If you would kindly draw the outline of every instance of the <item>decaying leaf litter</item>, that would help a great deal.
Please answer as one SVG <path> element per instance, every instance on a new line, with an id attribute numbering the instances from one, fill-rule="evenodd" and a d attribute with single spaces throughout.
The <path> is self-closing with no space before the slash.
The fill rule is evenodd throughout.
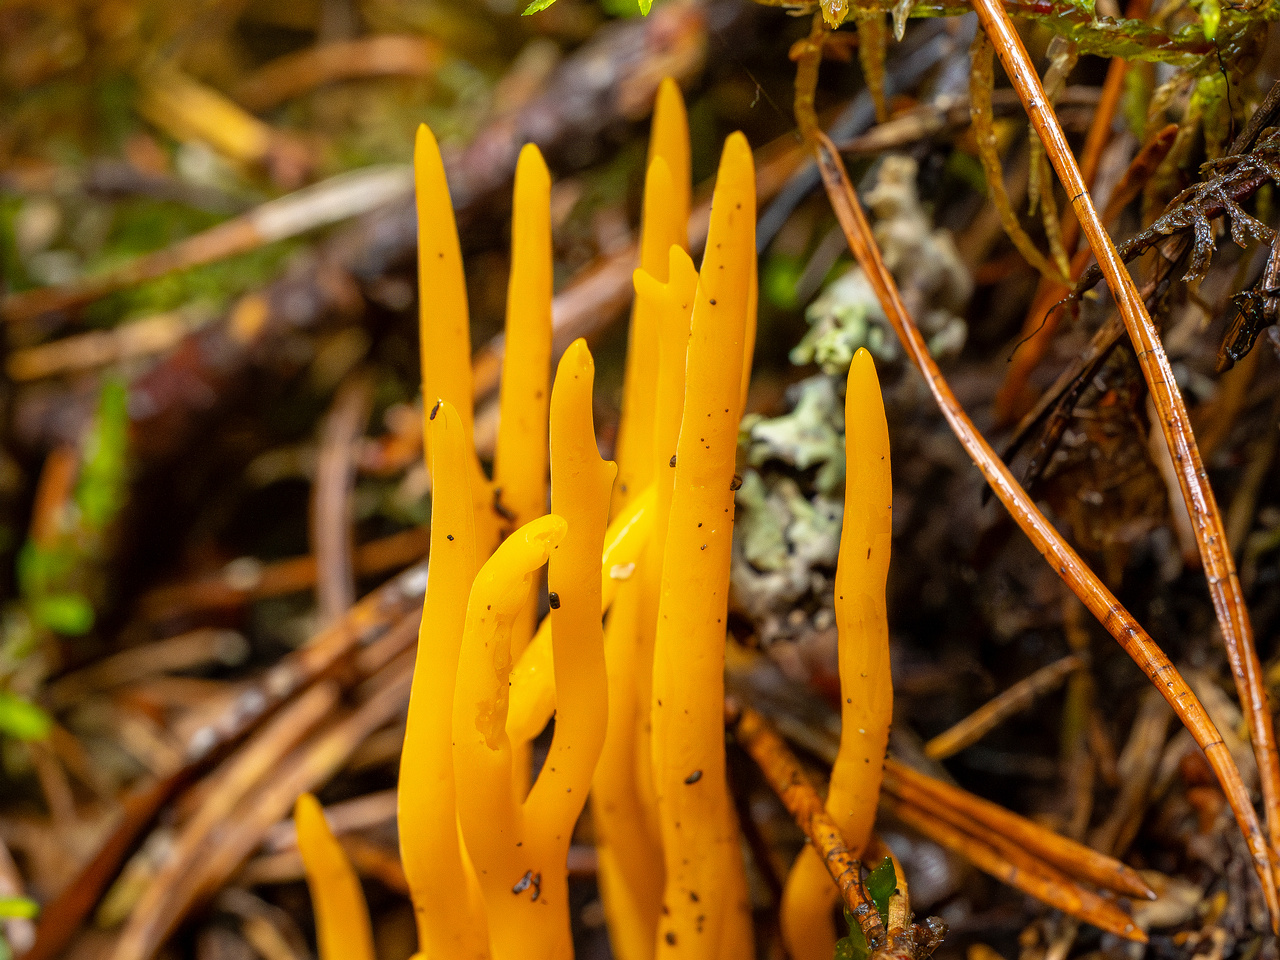
<path id="1" fill-rule="evenodd" d="M 659 2 L 647 16 L 563 0 L 525 19 L 503 5 L 325 3 L 283 8 L 254 3 L 189 12 L 130 2 L 99 6 L 14 4 L 2 12 L 7 119 L 0 127 L 6 352 L 3 512 L 8 590 L 0 664 L 5 790 L 0 819 L 0 906 L 6 951 L 33 956 L 307 956 L 314 930 L 289 816 L 298 792 L 316 790 L 371 899 L 378 956 L 409 956 L 415 945 L 388 791 L 394 789 L 424 576 L 430 489 L 421 461 L 409 149 L 420 120 L 442 135 L 471 281 L 478 449 L 493 455 L 506 271 L 507 191 L 521 144 L 535 140 L 553 165 L 556 353 L 584 334 L 597 354 L 596 422 L 603 453 L 614 445 L 648 113 L 660 78 L 675 76 L 691 105 L 695 179 L 707 180 L 723 133 L 741 127 L 756 150 L 760 222 L 760 342 L 740 445 L 728 674 L 732 785 L 748 853 L 758 949 L 775 954 L 781 882 L 805 832 L 828 850 L 785 783 L 824 782 L 838 730 L 832 591 L 844 487 L 843 373 L 859 346 L 875 355 L 888 409 L 897 505 L 889 586 L 895 720 L 877 834 L 897 859 L 893 898 L 876 871 L 841 885 L 865 951 L 1038 957 L 1145 949 L 1221 957 L 1270 952 L 1280 797 L 1273 728 L 1276 414 L 1275 8 L 1213 3 L 1096 8 L 1055 4 L 961 5 L 758 8 L 744 2 Z M 577 951 L 604 952 L 589 811 L 569 848 Z M 695 249 L 707 236 L 704 193 L 689 226 Z M 1011 512 L 984 503 L 982 474 Z M 1028 496 L 992 450 L 1004 446 Z"/>

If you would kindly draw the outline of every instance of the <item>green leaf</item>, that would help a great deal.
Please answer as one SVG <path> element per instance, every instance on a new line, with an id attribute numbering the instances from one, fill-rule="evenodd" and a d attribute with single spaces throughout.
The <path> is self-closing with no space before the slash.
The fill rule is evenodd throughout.
<path id="1" fill-rule="evenodd" d="M 50 630 L 65 636 L 82 636 L 92 629 L 95 619 L 94 609 L 89 601 L 82 595 L 71 592 L 49 594 L 38 598 L 31 603 L 31 613 L 36 622 Z"/>
<path id="2" fill-rule="evenodd" d="M 835 952 L 835 960 L 867 960 L 870 952 L 863 933 L 850 911 L 846 908 L 843 913 L 849 930 L 849 935 L 837 941 Z"/>
<path id="3" fill-rule="evenodd" d="M 881 917 L 882 922 L 887 924 L 889 903 L 890 898 L 896 889 L 897 883 L 896 875 L 892 860 L 887 857 L 869 873 L 866 883 L 866 890 Z"/>
<path id="4" fill-rule="evenodd" d="M 556 0 L 533 0 L 522 13 L 522 16 L 526 16 L 543 11 L 553 4 Z"/>
<path id="5" fill-rule="evenodd" d="M 86 436 L 84 455 L 75 497 L 87 526 L 94 531 L 100 531 L 110 523 L 123 503 L 126 491 L 128 431 L 127 388 L 122 380 L 112 378 L 103 383 L 94 423 Z"/>
<path id="6" fill-rule="evenodd" d="M 639 0 L 639 5 L 642 15 L 647 16 L 651 9 L 653 0 Z"/>
<path id="7" fill-rule="evenodd" d="M 24 897 L 0 897 L 0 919 L 33 919 L 39 914 L 39 906 L 35 901 Z"/>
<path id="8" fill-rule="evenodd" d="M 1217 0 L 1203 0 L 1200 9 L 1203 33 L 1207 40 L 1214 41 L 1221 19 L 1221 8 Z"/>
<path id="9" fill-rule="evenodd" d="M 46 737 L 52 725 L 52 719 L 42 710 L 33 704 L 6 691 L 0 691 L 0 731 L 20 740 L 38 740 Z"/>

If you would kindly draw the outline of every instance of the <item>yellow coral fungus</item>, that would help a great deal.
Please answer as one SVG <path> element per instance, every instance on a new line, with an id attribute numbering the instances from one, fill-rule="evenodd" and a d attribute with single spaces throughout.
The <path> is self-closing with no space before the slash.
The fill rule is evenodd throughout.
<path id="1" fill-rule="evenodd" d="M 661 83 L 655 104 L 646 175 L 640 237 L 640 267 L 660 282 L 667 281 L 669 249 L 675 245 L 687 250 L 691 186 L 689 134 L 685 108 L 678 86 L 669 78 Z M 623 417 L 620 424 L 617 455 L 619 474 L 614 496 L 614 511 L 618 511 L 652 481 L 652 433 L 655 402 L 658 341 L 654 308 L 638 298 L 634 305 L 629 334 L 623 398 Z"/>
<path id="2" fill-rule="evenodd" d="M 584 342 L 576 341 L 560 363 L 551 400 L 551 465 L 554 514 L 526 524 L 504 542 L 477 575 L 470 597 L 454 702 L 454 752 L 462 834 L 475 864 L 486 903 L 490 944 L 494 960 L 520 957 L 557 958 L 571 956 L 566 859 L 573 826 L 582 809 L 603 739 L 606 712 L 605 673 L 600 618 L 600 582 L 594 571 L 601 555 L 614 467 L 597 453 L 591 414 L 593 364 Z M 511 662 L 510 632 L 521 605 L 526 602 L 534 574 L 553 553 L 550 575 L 558 723 L 547 761 L 523 804 L 515 800 L 511 787 L 513 775 L 512 748 L 506 730 Z"/>
<path id="3" fill-rule="evenodd" d="M 375 956 L 370 921 L 359 880 L 339 843 L 332 833 L 316 798 L 308 793 L 299 797 L 295 805 L 295 820 L 299 848 L 303 861 L 316 919 L 318 953 L 321 960 L 374 960 Z"/>
<path id="4" fill-rule="evenodd" d="M 653 690 L 653 766 L 666 868 L 665 912 L 660 923 L 659 957 L 720 957 L 723 941 L 750 944 L 750 907 L 731 894 L 745 890 L 742 859 L 726 778 L 723 732 L 724 652 L 733 515 L 733 481 L 750 280 L 755 253 L 755 182 L 752 155 L 744 136 L 735 133 L 727 139 L 718 173 L 706 253 L 699 276 L 688 349 L 685 403 L 675 458 L 669 464 L 675 475 L 666 543 L 655 648 Z"/>
<path id="5" fill-rule="evenodd" d="M 498 528 L 492 505 L 491 486 L 474 452 L 473 386 L 469 316 L 461 253 L 443 161 L 435 136 L 426 125 L 419 126 L 415 143 L 414 168 L 418 224 L 419 314 L 420 353 L 424 402 L 424 418 L 437 398 L 450 402 L 459 416 L 469 453 L 477 541 L 481 556 L 487 556 L 497 542 Z M 429 446 L 429 431 L 424 422 L 424 439 Z"/>
<path id="6" fill-rule="evenodd" d="M 454 685 L 468 597 L 478 565 L 470 483 L 472 454 L 461 418 L 449 402 L 441 401 L 428 406 L 427 438 L 434 481 L 432 508 L 431 555 L 399 780 L 398 815 L 401 855 L 417 918 L 420 948 L 427 957 L 451 960 L 483 960 L 488 954 L 482 900 L 457 832 L 452 745 Z"/>
<path id="7" fill-rule="evenodd" d="M 500 418 L 494 462 L 494 508 L 510 530 L 546 513 L 548 450 L 547 420 L 552 340 L 552 260 L 550 214 L 550 177 L 538 148 L 530 143 L 522 149 L 516 169 L 512 221 L 512 254 L 505 333 L 506 349 L 513 362 L 504 363 L 501 377 Z M 528 644 L 534 632 L 536 605 L 530 602 L 517 622 L 513 638 L 513 655 L 518 656 Z"/>
<path id="8" fill-rule="evenodd" d="M 870 837 L 875 817 L 892 714 L 892 693 L 885 591 L 891 550 L 892 500 L 888 429 L 873 359 L 866 349 L 857 350 L 848 375 L 845 408 L 847 473 L 843 522 L 835 588 L 835 602 L 842 709 L 841 741 L 832 772 L 826 805 L 853 856 L 860 856 Z M 837 938 L 831 914 L 839 896 L 823 863 L 812 847 L 804 847 L 787 880 L 781 912 L 782 934 L 793 960 L 831 960 Z"/>

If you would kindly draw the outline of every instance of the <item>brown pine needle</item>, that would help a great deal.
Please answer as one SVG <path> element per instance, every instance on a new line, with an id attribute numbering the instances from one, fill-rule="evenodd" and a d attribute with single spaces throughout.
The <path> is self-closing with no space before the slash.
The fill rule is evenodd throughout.
<path id="1" fill-rule="evenodd" d="M 154 917 L 166 917 L 172 914 L 172 894 L 183 878 L 191 875 L 208 852 L 210 840 L 238 804 L 265 779 L 270 778 L 286 755 L 308 736 L 337 707 L 340 692 L 335 684 L 321 683 L 311 688 L 281 712 L 222 766 L 209 781 L 213 785 L 205 794 L 204 801 L 190 821 L 184 825 L 175 842 L 172 852 L 135 907 L 122 939 L 127 944 L 136 930 L 148 928 Z"/>
<path id="2" fill-rule="evenodd" d="M 284 758 L 222 821 L 228 827 L 219 834 L 217 843 L 203 846 L 203 855 L 176 881 L 164 887 L 154 906 L 146 912 L 135 910 L 115 946 L 112 960 L 150 960 L 190 909 L 216 892 L 254 852 L 269 829 L 285 816 L 300 792 L 317 789 L 340 769 L 348 756 L 368 735 L 403 712 L 412 675 L 412 654 L 397 658 L 367 683 L 374 685 L 367 700 L 352 711 L 340 714 L 328 727 Z"/>
<path id="3" fill-rule="evenodd" d="M 990 845 L 898 798 L 885 795 L 883 801 L 893 815 L 917 832 L 963 857 L 988 874 L 1070 915 L 1131 941 L 1147 943 L 1147 935 L 1134 924 L 1132 918 L 1113 903 L 1080 886 L 1051 866 L 1034 858 L 1013 844 Z"/>
<path id="4" fill-rule="evenodd" d="M 1207 712 L 1165 654 L 1042 514 L 969 419 L 930 354 L 924 338 L 902 302 L 894 280 L 882 260 L 863 211 L 833 143 L 819 132 L 813 146 L 828 195 L 852 250 L 878 296 L 905 349 L 923 375 L 950 426 L 1006 508 L 1050 564 L 1160 690 L 1205 753 L 1229 801 L 1252 853 L 1274 921 L 1280 914 L 1271 856 L 1242 777 Z"/>
<path id="5" fill-rule="evenodd" d="M 311 501 L 310 533 L 316 561 L 317 576 L 316 591 L 319 622 L 325 626 L 338 622 L 355 601 L 357 585 L 353 554 L 354 496 L 358 448 L 373 402 L 375 385 L 369 371 L 359 370 L 347 378 L 338 389 L 329 412 L 323 421 Z"/>
<path id="6" fill-rule="evenodd" d="M 1080 654 L 1070 654 L 1041 668 L 1019 681 L 925 744 L 924 753 L 932 759 L 941 760 L 951 756 L 976 742 L 1001 723 L 1030 706 L 1039 697 L 1055 689 L 1063 683 L 1069 675 L 1087 663 L 1087 657 Z"/>
<path id="7" fill-rule="evenodd" d="M 991 843 L 991 837 L 1001 837 L 1061 870 L 1065 874 L 1130 897 L 1153 900 L 1156 895 L 1136 871 L 1113 858 L 1053 832 L 1038 824 L 959 788 L 927 776 L 892 758 L 887 758 L 885 769 L 884 790 L 984 842 Z"/>
<path id="8" fill-rule="evenodd" d="M 1255 859 L 1263 858 L 1271 874 L 1274 851 L 1280 844 L 1280 762 L 1270 707 L 1252 634 L 1252 627 L 1216 500 L 1202 464 L 1185 405 L 1169 361 L 1144 302 L 1101 221 L 1055 115 L 1047 107 L 1039 79 L 1005 9 L 998 0 L 972 0 L 985 32 L 991 37 L 1005 69 L 1047 151 L 1112 292 L 1154 402 L 1171 457 L 1178 468 L 1180 486 L 1195 529 L 1201 557 L 1240 700 L 1247 717 L 1259 769 L 1271 847 L 1268 852 L 1250 836 Z M 1274 928 L 1280 932 L 1280 902 L 1273 877 L 1263 879 Z"/>

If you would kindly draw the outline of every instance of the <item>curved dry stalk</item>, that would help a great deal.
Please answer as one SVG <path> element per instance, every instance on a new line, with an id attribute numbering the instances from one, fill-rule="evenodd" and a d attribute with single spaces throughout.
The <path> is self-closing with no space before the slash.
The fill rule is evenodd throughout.
<path id="1" fill-rule="evenodd" d="M 1263 835 L 1249 792 L 1219 733 L 1201 703 L 1166 655 L 1043 515 L 969 419 L 930 354 L 924 338 L 902 302 L 896 283 L 884 264 L 859 201 L 836 149 L 826 135 L 818 132 L 814 150 L 828 195 L 851 249 L 876 292 L 908 355 L 922 374 L 949 425 L 1006 508 L 1048 562 L 1159 689 L 1205 753 L 1232 808 L 1253 856 L 1274 924 L 1280 915 L 1271 851 Z"/>
<path id="2" fill-rule="evenodd" d="M 354 494 L 358 448 L 373 402 L 374 381 L 367 371 L 357 371 L 341 384 L 323 423 L 312 494 L 310 529 L 317 570 L 317 602 L 320 624 L 327 626 L 339 621 L 356 600 L 356 574 L 353 556 Z"/>
<path id="3" fill-rule="evenodd" d="M 1242 708 L 1247 716 L 1260 776 L 1272 851 L 1280 845 L 1280 755 L 1277 751 L 1273 722 L 1248 614 L 1220 512 L 1206 474 L 1190 424 L 1188 414 L 1168 358 L 1144 302 L 1104 228 L 1054 113 L 1049 109 L 1036 72 L 1003 6 L 996 0 L 972 0 L 984 30 L 990 35 L 1004 66 L 1072 202 L 1076 216 L 1106 278 L 1131 341 L 1157 411 L 1168 449 L 1177 467 L 1182 494 L 1195 529 L 1198 546 Z M 1280 920 L 1276 890 L 1267 889 L 1274 925 Z"/>
<path id="4" fill-rule="evenodd" d="M 1064 312 L 1063 301 L 1068 298 L 1072 288 L 1042 278 L 1027 314 L 1004 381 L 995 398 L 996 424 L 1007 425 L 1024 412 L 1021 405 L 1031 375 L 1047 352 Z M 1155 133 L 1142 145 L 1111 194 L 1102 215 L 1103 224 L 1109 224 L 1136 198 L 1173 146 L 1178 129 L 1177 124 L 1170 124 Z M 1091 250 L 1086 246 L 1075 251 L 1070 267 L 1070 279 L 1076 283 L 1091 260 Z M 1074 247 L 1079 233 L 1078 223 L 1069 208 L 1063 213 L 1068 222 L 1063 235 L 1069 238 L 1068 247 Z M 1108 91 L 1104 85 L 1104 96 L 1097 110 L 1110 109 L 1106 102 Z M 1085 171 L 1091 159 L 1087 153 L 1081 167 Z"/>
<path id="5" fill-rule="evenodd" d="M 971 48 L 970 113 L 979 155 L 990 191 L 990 197 L 998 212 L 1003 229 L 1022 257 L 1046 279 L 1061 284 L 1067 283 L 1065 265 L 1052 262 L 1038 249 L 1021 224 L 1005 188 L 996 132 L 994 128 L 992 98 L 994 78 L 993 48 L 983 31 L 977 31 Z"/>

